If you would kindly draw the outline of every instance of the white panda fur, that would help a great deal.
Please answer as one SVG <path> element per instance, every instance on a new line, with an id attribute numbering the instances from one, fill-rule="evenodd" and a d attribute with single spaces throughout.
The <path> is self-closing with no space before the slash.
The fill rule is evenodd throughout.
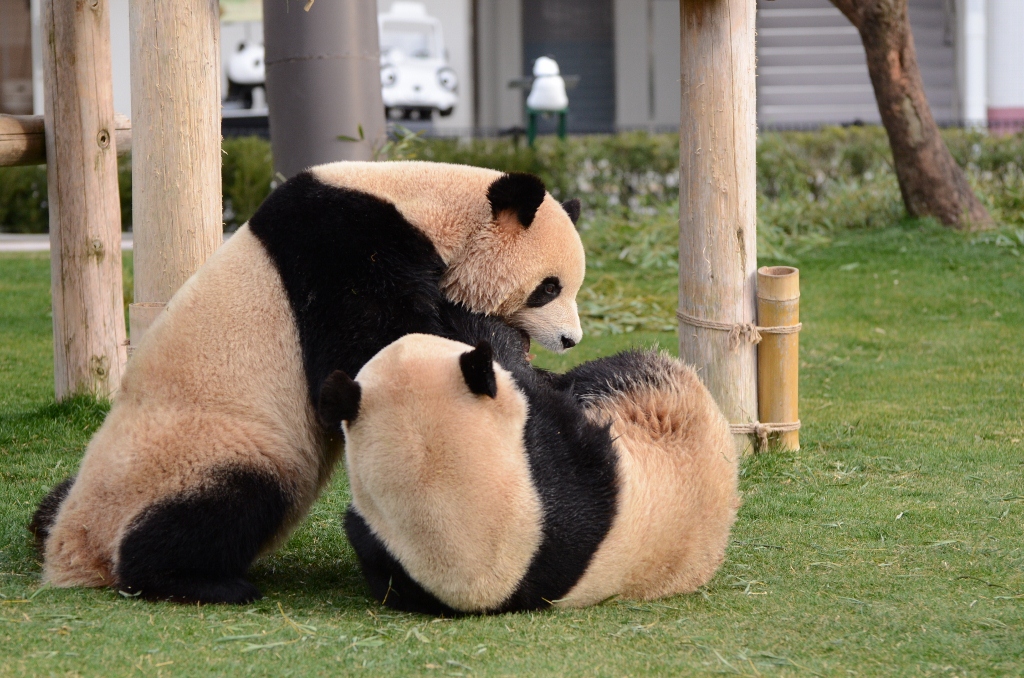
<path id="1" fill-rule="evenodd" d="M 377 350 L 410 331 L 443 333 L 438 310 L 450 299 L 480 311 L 500 314 L 543 343 L 560 351 L 580 340 L 574 299 L 583 278 L 583 250 L 573 224 L 579 203 L 557 204 L 534 177 L 439 163 L 338 163 L 310 169 L 282 185 L 175 295 L 134 352 L 108 418 L 88 446 L 76 479 L 65 481 L 44 498 L 30 527 L 44 550 L 44 580 L 56 586 L 113 586 L 151 598 L 209 602 L 248 602 L 260 594 L 243 576 L 254 558 L 279 544 L 306 512 L 331 473 L 340 448 L 317 420 L 312 402 L 324 378 L 337 368 L 356 372 Z M 558 278 L 555 294 L 547 278 Z"/>
<path id="2" fill-rule="evenodd" d="M 581 365 L 565 375 L 548 375 L 519 366 L 515 354 L 497 347 L 498 363 L 491 363 L 491 343 L 483 341 L 477 347 L 435 336 L 412 334 L 394 342 L 367 363 L 353 381 L 338 373 L 326 381 L 321 403 L 344 402 L 327 420 L 345 420 L 346 458 L 353 499 L 345 526 L 375 597 L 401 610 L 438 614 L 493 613 L 557 606 L 577 607 L 595 604 L 613 595 L 645 600 L 695 590 L 709 580 L 722 562 L 738 506 L 737 453 L 725 419 L 692 369 L 675 359 L 652 351 L 631 351 Z M 482 360 L 492 376 L 480 378 Z"/>

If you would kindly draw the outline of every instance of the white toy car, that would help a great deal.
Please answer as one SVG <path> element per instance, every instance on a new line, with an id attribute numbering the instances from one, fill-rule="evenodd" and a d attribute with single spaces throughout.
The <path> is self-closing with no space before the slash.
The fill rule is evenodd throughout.
<path id="1" fill-rule="evenodd" d="M 382 96 L 388 117 L 429 121 L 435 111 L 444 117 L 451 114 L 458 100 L 457 93 L 458 82 L 455 72 L 448 66 L 440 21 L 428 15 L 425 6 L 418 2 L 395 1 L 388 12 L 378 16 L 380 36 Z"/>

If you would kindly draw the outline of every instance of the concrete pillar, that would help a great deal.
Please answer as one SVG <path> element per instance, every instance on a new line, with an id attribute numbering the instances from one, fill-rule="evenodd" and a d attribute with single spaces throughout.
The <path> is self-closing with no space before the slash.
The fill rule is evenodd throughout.
<path id="1" fill-rule="evenodd" d="M 289 178 L 309 166 L 337 160 L 369 160 L 383 143 L 386 131 L 380 79 L 379 46 L 376 3 L 359 0 L 332 0 L 312 3 L 307 12 L 302 3 L 264 0 L 263 5 L 267 100 L 275 171 Z M 361 126 L 364 138 L 360 141 L 341 141 L 338 136 L 357 137 Z"/>

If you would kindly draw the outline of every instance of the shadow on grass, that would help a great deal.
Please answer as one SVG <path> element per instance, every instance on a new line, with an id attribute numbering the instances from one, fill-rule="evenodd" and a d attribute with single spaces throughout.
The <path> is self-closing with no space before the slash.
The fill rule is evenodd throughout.
<path id="1" fill-rule="evenodd" d="M 32 429 L 41 426 L 50 426 L 55 424 L 70 425 L 76 430 L 85 432 L 91 435 L 102 423 L 110 408 L 110 401 L 100 400 L 90 395 L 78 395 L 59 402 L 51 402 L 37 409 L 5 415 L 1 420 L 6 424 L 5 428 L 12 436 L 16 434 L 19 428 Z"/>
<path id="2" fill-rule="evenodd" d="M 327 561 L 312 562 L 272 557 L 254 564 L 249 573 L 249 578 L 263 593 L 267 599 L 289 598 L 314 603 L 328 601 L 336 605 L 342 603 L 362 608 L 376 604 L 353 555 Z"/>

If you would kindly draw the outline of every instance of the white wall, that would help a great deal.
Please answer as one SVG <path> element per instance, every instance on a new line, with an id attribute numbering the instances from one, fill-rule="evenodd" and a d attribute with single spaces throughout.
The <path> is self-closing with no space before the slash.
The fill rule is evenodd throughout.
<path id="1" fill-rule="evenodd" d="M 678 0 L 614 0 L 616 103 L 616 128 L 657 128 L 678 127 L 681 101 L 679 82 L 680 45 L 679 8 Z"/>
<path id="2" fill-rule="evenodd" d="M 964 122 L 983 125 L 987 119 L 987 75 L 986 34 L 987 30 L 986 11 L 986 3 L 993 0 L 956 0 L 956 10 L 958 27 L 956 39 L 957 73 L 957 88 L 959 96 L 959 116 Z"/>
<path id="3" fill-rule="evenodd" d="M 1018 116 L 1024 113 L 1024 47 L 1024 0 L 987 0 L 988 18 L 987 28 L 988 68 L 987 80 L 988 88 L 988 110 L 997 116 L 1001 110 Z M 1019 109 L 1014 112 L 1005 109 Z"/>
<path id="4" fill-rule="evenodd" d="M 480 106 L 478 126 L 485 131 L 524 125 L 524 95 L 522 90 L 508 88 L 508 81 L 523 77 L 522 66 L 522 6 L 520 0 L 478 0 L 478 31 Z"/>
<path id="5" fill-rule="evenodd" d="M 112 82 L 113 88 L 114 110 L 131 118 L 130 40 L 129 19 L 129 0 L 109 0 L 110 14 L 110 31 L 112 66 Z"/>

